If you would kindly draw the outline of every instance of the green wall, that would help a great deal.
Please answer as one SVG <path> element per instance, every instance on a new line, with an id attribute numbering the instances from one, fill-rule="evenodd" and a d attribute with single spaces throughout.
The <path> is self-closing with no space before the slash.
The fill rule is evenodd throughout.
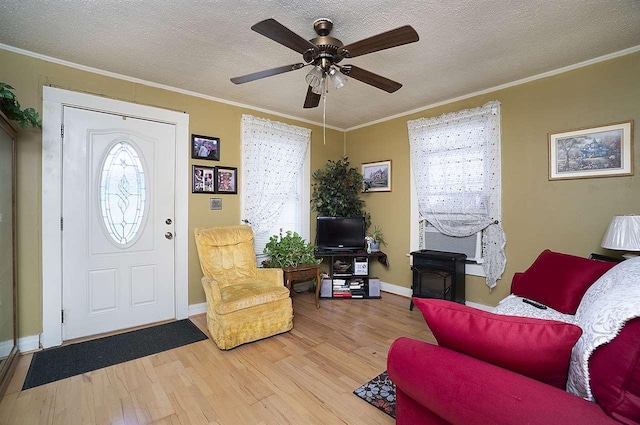
<path id="1" fill-rule="evenodd" d="M 0 49 L 0 80 L 14 86 L 22 106 L 41 110 L 43 85 L 90 93 L 126 101 L 187 112 L 190 116 L 190 132 L 221 137 L 222 149 L 221 165 L 238 167 L 240 163 L 240 118 L 246 113 L 312 129 L 311 156 L 311 171 L 321 168 L 326 161 L 347 154 L 355 167 L 367 162 L 392 159 L 392 191 L 363 194 L 374 225 L 382 226 L 389 246 L 384 247 L 392 266 L 385 268 L 374 262 L 371 270 L 384 282 L 410 287 L 409 248 L 409 151 L 406 121 L 476 107 L 494 98 L 502 102 L 503 223 L 507 239 L 507 267 L 503 278 L 491 293 L 480 277 L 468 277 L 466 297 L 470 301 L 492 305 L 508 294 L 512 273 L 526 269 L 544 248 L 585 256 L 592 252 L 602 252 L 600 241 L 611 217 L 616 214 L 640 213 L 640 180 L 639 176 L 558 181 L 548 181 L 547 133 L 628 120 L 640 121 L 640 53 L 630 55 L 391 120 L 346 132 L 327 130 L 327 144 L 323 144 L 321 127 L 196 97 L 83 71 L 6 51 Z M 20 336 L 36 335 L 42 331 L 41 235 L 41 131 L 32 129 L 20 130 L 18 141 L 18 263 Z M 235 224 L 240 220 L 240 199 L 238 195 L 223 195 L 224 211 L 209 211 L 208 196 L 191 194 L 189 198 L 189 230 L 201 226 Z M 201 274 L 193 240 L 190 235 L 189 256 L 189 304 L 205 302 L 200 282 Z M 635 149 L 635 163 L 638 164 L 639 149 Z"/>
<path id="2" fill-rule="evenodd" d="M 389 245 L 383 249 L 389 254 L 391 265 L 388 269 L 374 263 L 373 270 L 383 281 L 410 288 L 411 275 L 407 253 L 409 249 L 410 181 L 407 121 L 480 106 L 493 99 L 501 101 L 502 190 L 503 224 L 507 241 L 506 247 L 507 263 L 505 274 L 491 293 L 481 277 L 467 276 L 466 300 L 493 306 L 509 293 L 511 278 L 515 272 L 525 270 L 543 249 L 548 249 L 581 256 L 596 252 L 620 256 L 615 252 L 606 252 L 600 248 L 600 242 L 612 216 L 618 214 L 640 214 L 640 177 L 637 169 L 634 176 L 555 181 L 548 181 L 548 133 L 630 120 L 640 123 L 640 52 L 542 79 L 471 98 L 347 132 L 346 152 L 355 167 L 367 162 L 392 159 L 392 191 L 364 194 L 374 224 L 382 227 Z M 637 147 L 637 130 L 635 138 L 635 163 L 638 167 L 640 151 Z"/>
<path id="3" fill-rule="evenodd" d="M 13 86 L 23 108 L 33 107 L 41 113 L 42 101 L 42 86 L 49 85 L 64 89 L 89 93 L 125 101 L 186 112 L 190 117 L 190 133 L 221 137 L 221 160 L 219 165 L 240 167 L 240 123 L 242 114 L 249 114 L 311 129 L 311 170 L 319 168 L 330 158 L 338 158 L 344 153 L 344 132 L 328 129 L 324 145 L 322 127 L 213 101 L 79 70 L 7 51 L 0 49 L 0 80 Z M 18 193 L 17 205 L 18 245 L 19 334 L 23 337 L 42 333 L 41 194 L 41 183 L 42 139 L 40 130 L 28 129 L 19 131 L 17 143 Z M 213 211 L 209 209 L 209 196 L 198 194 L 189 194 L 189 304 L 203 303 L 205 299 L 200 281 L 201 273 L 192 232 L 193 228 L 217 225 L 240 224 L 240 195 L 220 195 L 223 199 L 223 211 Z M 190 164 L 211 165 L 205 161 L 190 160 Z"/>

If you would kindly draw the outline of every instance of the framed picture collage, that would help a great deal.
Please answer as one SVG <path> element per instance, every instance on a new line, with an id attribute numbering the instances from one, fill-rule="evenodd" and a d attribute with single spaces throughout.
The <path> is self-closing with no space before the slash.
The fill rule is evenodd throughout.
<path id="1" fill-rule="evenodd" d="M 238 180 L 236 167 L 196 165 L 192 165 L 192 193 L 219 194 L 238 194 L 237 182 Z M 192 159 L 220 161 L 220 138 L 200 135 L 192 134 L 192 142 L 191 155 Z"/>

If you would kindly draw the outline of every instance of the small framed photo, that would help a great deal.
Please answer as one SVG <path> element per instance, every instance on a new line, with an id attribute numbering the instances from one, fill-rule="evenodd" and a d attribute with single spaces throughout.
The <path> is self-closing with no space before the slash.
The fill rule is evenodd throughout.
<path id="1" fill-rule="evenodd" d="M 549 149 L 549 180 L 555 180 L 633 175 L 633 121 L 628 121 L 599 126 L 566 131 L 559 133 L 549 133 L 548 137 Z"/>
<path id="2" fill-rule="evenodd" d="M 233 167 L 215 167 L 215 193 L 222 194 L 237 194 L 237 168 Z"/>
<path id="3" fill-rule="evenodd" d="M 192 134 L 192 158 L 195 159 L 211 160 L 220 161 L 220 138 Z"/>
<path id="4" fill-rule="evenodd" d="M 391 160 L 390 160 L 367 163 L 362 164 L 362 172 L 364 179 L 364 185 L 363 192 L 391 192 Z"/>
<path id="5" fill-rule="evenodd" d="M 211 167 L 192 165 L 192 193 L 215 193 L 215 183 L 214 179 L 215 173 L 215 167 Z"/>

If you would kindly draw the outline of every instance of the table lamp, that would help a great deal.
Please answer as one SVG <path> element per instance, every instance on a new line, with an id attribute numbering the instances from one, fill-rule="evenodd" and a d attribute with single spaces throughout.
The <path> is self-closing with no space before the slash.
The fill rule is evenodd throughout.
<path id="1" fill-rule="evenodd" d="M 601 246 L 606 249 L 614 250 L 635 251 L 640 251 L 640 215 L 619 215 L 614 216 L 603 238 Z M 638 253 L 628 252 L 622 255 L 626 259 L 639 256 Z"/>

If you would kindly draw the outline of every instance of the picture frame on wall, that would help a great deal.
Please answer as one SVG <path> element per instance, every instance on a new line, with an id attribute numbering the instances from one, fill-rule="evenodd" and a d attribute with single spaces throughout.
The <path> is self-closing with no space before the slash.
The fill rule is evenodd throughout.
<path id="1" fill-rule="evenodd" d="M 196 159 L 220 161 L 220 138 L 200 135 L 192 134 L 192 158 Z"/>
<path id="2" fill-rule="evenodd" d="M 565 131 L 557 133 L 549 133 L 548 137 L 549 151 L 549 180 L 556 180 L 603 177 L 626 176 L 633 176 L 633 120 Z"/>
<path id="3" fill-rule="evenodd" d="M 364 179 L 364 183 L 363 192 L 391 192 L 391 160 L 366 163 L 362 163 L 362 172 Z"/>
<path id="4" fill-rule="evenodd" d="M 220 194 L 237 194 L 237 167 L 225 167 L 219 166 L 215 168 L 215 193 Z"/>
<path id="5" fill-rule="evenodd" d="M 192 193 L 215 193 L 215 167 L 211 167 L 194 165 L 192 167 Z"/>

